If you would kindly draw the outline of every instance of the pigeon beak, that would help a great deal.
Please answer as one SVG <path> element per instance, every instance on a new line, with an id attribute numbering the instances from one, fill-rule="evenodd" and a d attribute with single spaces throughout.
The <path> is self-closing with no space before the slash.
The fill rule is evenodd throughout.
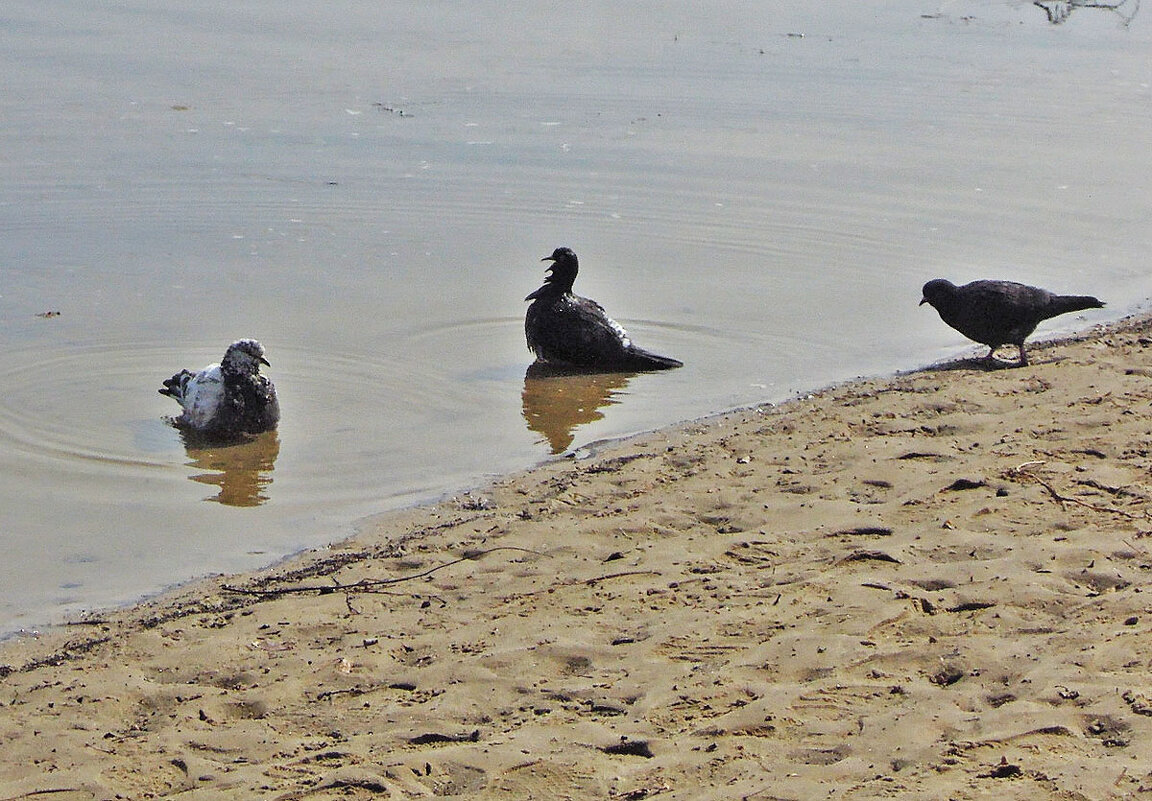
<path id="1" fill-rule="evenodd" d="M 259 357 L 259 363 L 269 367 L 271 366 L 269 362 L 263 357 Z"/>
<path id="2" fill-rule="evenodd" d="M 548 256 L 544 257 L 540 260 L 543 261 L 549 261 L 553 262 L 557 261 L 557 256 L 556 258 L 553 254 Z"/>
<path id="3" fill-rule="evenodd" d="M 922 298 L 918 305 L 924 305 L 924 304 L 929 302 L 927 298 L 926 297 L 922 297 Z"/>

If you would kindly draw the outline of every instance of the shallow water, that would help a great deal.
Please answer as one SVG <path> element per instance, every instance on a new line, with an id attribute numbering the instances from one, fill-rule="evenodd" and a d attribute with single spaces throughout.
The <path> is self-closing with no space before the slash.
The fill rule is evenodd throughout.
<path id="1" fill-rule="evenodd" d="M 456 490 L 592 441 L 978 350 L 916 303 L 925 279 L 1009 278 L 1107 299 L 1108 309 L 1046 323 L 1044 335 L 1126 314 L 1152 295 L 1145 259 L 1152 237 L 1150 21 L 1132 1 L 1116 11 L 1053 5 L 1055 19 L 1028 2 L 735 3 L 702 16 L 696 3 L 634 3 L 622 25 L 617 4 L 383 3 L 148 3 L 8 0 L 0 11 L 0 116 L 0 632 L 47 623 L 80 610 L 126 602 L 197 575 L 252 567 L 348 535 L 361 517 Z M 536 380 L 526 376 L 522 298 L 541 284 L 544 254 L 568 244 L 582 257 L 577 291 L 601 301 L 642 346 L 684 360 L 684 369 L 648 375 Z M 163 377 L 218 360 L 231 339 L 252 335 L 265 343 L 285 415 L 280 431 L 238 449 L 190 450 L 164 419 L 176 406 L 156 392 Z"/>

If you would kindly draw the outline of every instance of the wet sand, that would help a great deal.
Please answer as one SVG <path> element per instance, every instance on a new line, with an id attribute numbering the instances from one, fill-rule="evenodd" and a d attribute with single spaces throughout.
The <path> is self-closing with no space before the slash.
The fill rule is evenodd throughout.
<path id="1" fill-rule="evenodd" d="M 1148 511 L 1152 488 L 1152 323 L 1145 318 L 1030 349 L 1031 367 L 988 371 L 974 360 L 830 389 L 779 406 L 745 410 L 604 446 L 583 459 L 558 461 L 440 504 L 388 515 L 349 541 L 256 574 L 207 580 L 134 608 L 0 647 L 0 798 L 108 798 L 423 798 L 1061 798 L 1152 797 L 1152 523 Z"/>

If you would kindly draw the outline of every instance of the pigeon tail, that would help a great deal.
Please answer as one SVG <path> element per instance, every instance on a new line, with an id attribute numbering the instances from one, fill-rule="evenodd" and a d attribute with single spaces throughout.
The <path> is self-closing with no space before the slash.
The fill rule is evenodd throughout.
<path id="1" fill-rule="evenodd" d="M 683 366 L 683 362 L 673 358 L 659 355 L 634 346 L 627 350 L 623 364 L 623 369 L 641 371 L 658 370 L 678 368 Z"/>
<path id="2" fill-rule="evenodd" d="M 1058 295 L 1053 297 L 1050 306 L 1050 316 L 1054 317 L 1062 314 L 1094 308 L 1103 308 L 1105 304 L 1095 297 L 1091 296 Z"/>
<path id="3" fill-rule="evenodd" d="M 157 391 L 161 394 L 172 398 L 182 403 L 185 395 L 188 382 L 194 377 L 193 373 L 187 370 L 183 370 L 168 379 L 162 381 L 163 386 Z"/>

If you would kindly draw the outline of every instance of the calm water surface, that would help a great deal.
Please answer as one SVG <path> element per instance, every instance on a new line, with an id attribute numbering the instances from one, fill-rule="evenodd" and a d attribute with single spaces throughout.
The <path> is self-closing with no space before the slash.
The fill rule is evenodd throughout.
<path id="1" fill-rule="evenodd" d="M 106 2 L 6 0 L 0 17 L 0 403 L 0 633 L 131 600 L 200 574 L 256 567 L 295 550 L 345 537 L 363 516 L 442 495 L 598 440 L 795 393 L 859 375 L 886 373 L 977 350 L 916 302 L 925 279 L 1006 277 L 1107 299 L 1109 309 L 1046 324 L 1046 334 L 1118 317 L 1152 295 L 1145 255 L 1152 250 L 1152 21 L 1130 0 L 1116 11 L 1050 4 L 1051 14 L 1028 2 L 733 2 L 703 13 L 695 2 L 611 3 L 388 2 Z M 526 376 L 522 298 L 542 282 L 542 257 L 561 244 L 576 249 L 583 268 L 576 290 L 601 301 L 644 347 L 683 359 L 684 369 L 659 374 L 538 381 Z M 229 341 L 245 335 L 264 341 L 284 406 L 282 429 L 238 449 L 196 450 L 163 421 L 176 406 L 156 392 L 162 377 L 218 360 Z"/>

